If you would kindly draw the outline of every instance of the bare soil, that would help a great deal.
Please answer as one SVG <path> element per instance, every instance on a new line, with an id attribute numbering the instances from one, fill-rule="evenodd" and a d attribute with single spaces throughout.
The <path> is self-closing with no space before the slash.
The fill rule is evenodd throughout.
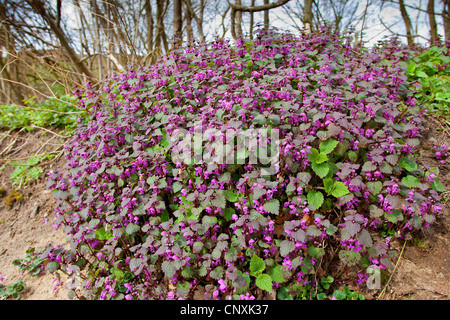
<path id="1" fill-rule="evenodd" d="M 38 251 L 50 242 L 56 245 L 67 243 L 67 238 L 61 229 L 55 230 L 52 225 L 54 218 L 53 209 L 56 203 L 50 191 L 46 189 L 46 173 L 55 168 L 63 168 L 65 160 L 60 153 L 64 140 L 55 133 L 37 129 L 30 132 L 0 132 L 0 187 L 6 191 L 0 199 L 0 276 L 5 278 L 1 283 L 6 286 L 20 280 L 25 283 L 26 289 L 22 294 L 22 300 L 63 300 L 68 299 L 65 287 L 65 278 L 61 277 L 62 283 L 54 290 L 55 281 L 54 276 L 48 272 L 35 276 L 26 272 L 20 272 L 19 268 L 11 263 L 16 259 L 26 257 L 26 250 L 33 247 Z M 392 300 L 412 299 L 429 300 L 438 300 L 449 299 L 450 289 L 450 201 L 442 200 L 444 207 L 442 213 L 430 230 L 420 233 L 407 242 L 402 253 L 404 242 L 397 240 L 393 242 L 399 257 L 395 262 L 397 266 L 382 283 L 382 288 L 368 297 Z M 22 200 L 6 205 L 6 199 L 14 189 L 9 176 L 15 168 L 8 163 L 7 159 L 24 159 L 38 152 L 41 154 L 54 151 L 58 158 L 43 161 L 44 172 L 39 179 L 21 187 Z M 444 143 L 450 146 L 450 132 L 436 130 L 439 126 L 435 119 L 431 119 L 426 122 L 427 130 L 422 142 L 425 148 Z M 445 187 L 450 190 L 450 168 L 448 164 L 443 165 L 434 159 L 431 150 L 424 150 L 421 155 L 428 164 L 440 167 L 440 178 Z M 446 199 L 450 199 L 448 192 Z"/>

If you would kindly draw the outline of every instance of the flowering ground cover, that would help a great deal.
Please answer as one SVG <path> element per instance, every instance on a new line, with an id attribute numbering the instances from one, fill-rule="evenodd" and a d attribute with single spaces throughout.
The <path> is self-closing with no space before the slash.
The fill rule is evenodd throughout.
<path id="1" fill-rule="evenodd" d="M 417 160 L 425 111 L 413 96 L 419 85 L 409 82 L 404 70 L 409 51 L 394 39 L 369 50 L 357 49 L 346 36 L 324 31 L 318 33 L 295 35 L 272 32 L 259 34 L 254 42 L 241 42 L 234 46 L 221 39 L 206 45 L 176 49 L 157 64 L 111 76 L 104 88 L 78 92 L 81 106 L 91 110 L 88 124 L 81 124 L 66 147 L 67 164 L 64 170 L 50 172 L 48 186 L 58 200 L 56 225 L 70 236 L 70 249 L 49 246 L 40 255 L 50 273 L 60 270 L 72 276 L 74 293 L 92 299 L 188 299 L 254 299 L 266 296 L 282 299 L 363 299 L 363 295 L 338 285 L 344 275 L 353 274 L 358 287 L 371 289 L 381 271 L 390 266 L 393 254 L 391 238 L 408 239 L 415 231 L 430 227 L 442 210 L 441 195 L 446 190 L 439 178 L 439 169 Z M 247 148 L 239 148 L 240 138 L 256 132 L 256 144 L 249 143 Z M 450 154 L 446 145 L 440 145 L 434 151 L 444 163 Z"/>

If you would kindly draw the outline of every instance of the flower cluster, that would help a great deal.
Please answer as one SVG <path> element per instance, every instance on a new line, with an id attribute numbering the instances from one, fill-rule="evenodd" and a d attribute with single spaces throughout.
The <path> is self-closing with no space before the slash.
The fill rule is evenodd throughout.
<path id="1" fill-rule="evenodd" d="M 336 271 L 353 267 L 359 270 L 372 264 L 384 267 L 388 260 L 389 243 L 372 237 L 371 233 L 386 226 L 402 237 L 410 231 L 428 226 L 439 212 L 439 186 L 431 184 L 438 179 L 433 170 L 417 162 L 413 155 L 420 146 L 422 111 L 412 98 L 403 99 L 398 93 L 408 83 L 400 62 L 408 56 L 400 45 L 390 43 L 365 52 L 355 49 L 347 38 L 324 29 L 318 33 L 294 35 L 272 32 L 260 33 L 254 41 L 231 45 L 224 39 L 208 44 L 174 50 L 155 65 L 127 71 L 110 77 L 102 89 L 79 92 L 81 106 L 92 110 L 88 125 L 80 125 L 66 149 L 66 170 L 49 173 L 49 186 L 58 200 L 56 226 L 61 226 L 70 237 L 71 255 L 60 264 L 81 266 L 87 275 L 87 280 L 81 282 L 88 298 L 121 299 L 192 299 L 199 291 L 208 299 L 254 299 L 261 290 L 270 291 L 291 285 L 310 283 L 316 271 L 336 276 Z M 251 129 L 279 130 L 279 140 L 262 138 L 269 149 L 276 148 L 280 155 L 275 174 L 265 175 L 262 170 L 268 164 L 244 162 L 229 163 L 214 157 L 214 144 L 226 138 L 207 132 L 234 132 L 234 139 Z M 172 139 L 178 133 L 193 134 L 197 131 L 203 132 L 203 141 L 195 141 L 210 161 L 197 161 L 195 151 L 189 164 L 181 161 L 172 152 L 190 150 Z M 241 154 L 236 147 L 230 154 L 249 160 L 252 150 Z M 261 257 L 262 264 L 250 263 L 253 256 Z"/>

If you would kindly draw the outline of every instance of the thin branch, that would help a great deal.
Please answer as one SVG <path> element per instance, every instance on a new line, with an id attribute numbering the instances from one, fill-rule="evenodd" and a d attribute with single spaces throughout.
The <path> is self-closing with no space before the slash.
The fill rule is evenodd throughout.
<path id="1" fill-rule="evenodd" d="M 227 0 L 229 4 L 232 8 L 235 11 L 256 12 L 267 10 L 268 10 L 282 6 L 290 1 L 291 0 L 280 0 L 274 3 L 271 3 L 263 5 L 253 7 L 247 6 L 239 5 L 232 3 L 228 0 Z"/>

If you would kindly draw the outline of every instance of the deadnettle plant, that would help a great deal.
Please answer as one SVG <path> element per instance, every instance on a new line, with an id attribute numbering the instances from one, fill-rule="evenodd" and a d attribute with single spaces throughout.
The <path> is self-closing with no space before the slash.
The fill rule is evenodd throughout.
<path id="1" fill-rule="evenodd" d="M 48 185 L 58 200 L 55 228 L 61 226 L 70 237 L 70 254 L 64 253 L 58 268 L 64 271 L 71 266 L 79 275 L 78 287 L 88 299 L 258 299 L 268 292 L 291 292 L 293 286 L 316 285 L 320 276 L 332 275 L 336 281 L 347 271 L 355 270 L 355 281 L 363 287 L 368 266 L 384 268 L 391 262 L 389 239 L 382 238 L 376 231 L 388 228 L 401 238 L 434 222 L 441 209 L 440 194 L 445 189 L 439 181 L 437 169 L 418 162 L 415 155 L 420 145 L 423 111 L 411 96 L 398 93 L 414 87 L 407 82 L 401 62 L 407 58 L 407 49 L 393 41 L 363 52 L 355 48 L 347 37 L 324 30 L 317 33 L 296 35 L 261 32 L 254 41 L 242 41 L 232 46 L 225 40 L 174 50 L 155 65 L 130 70 L 110 77 L 103 88 L 78 92 L 81 107 L 91 110 L 88 125 L 80 125 L 66 149 L 67 164 L 65 170 L 50 172 Z M 256 144 L 245 143 L 244 136 L 257 132 Z M 447 148 L 436 152 L 436 157 L 448 156 Z M 265 161 L 263 154 L 270 154 L 275 161 Z"/>

